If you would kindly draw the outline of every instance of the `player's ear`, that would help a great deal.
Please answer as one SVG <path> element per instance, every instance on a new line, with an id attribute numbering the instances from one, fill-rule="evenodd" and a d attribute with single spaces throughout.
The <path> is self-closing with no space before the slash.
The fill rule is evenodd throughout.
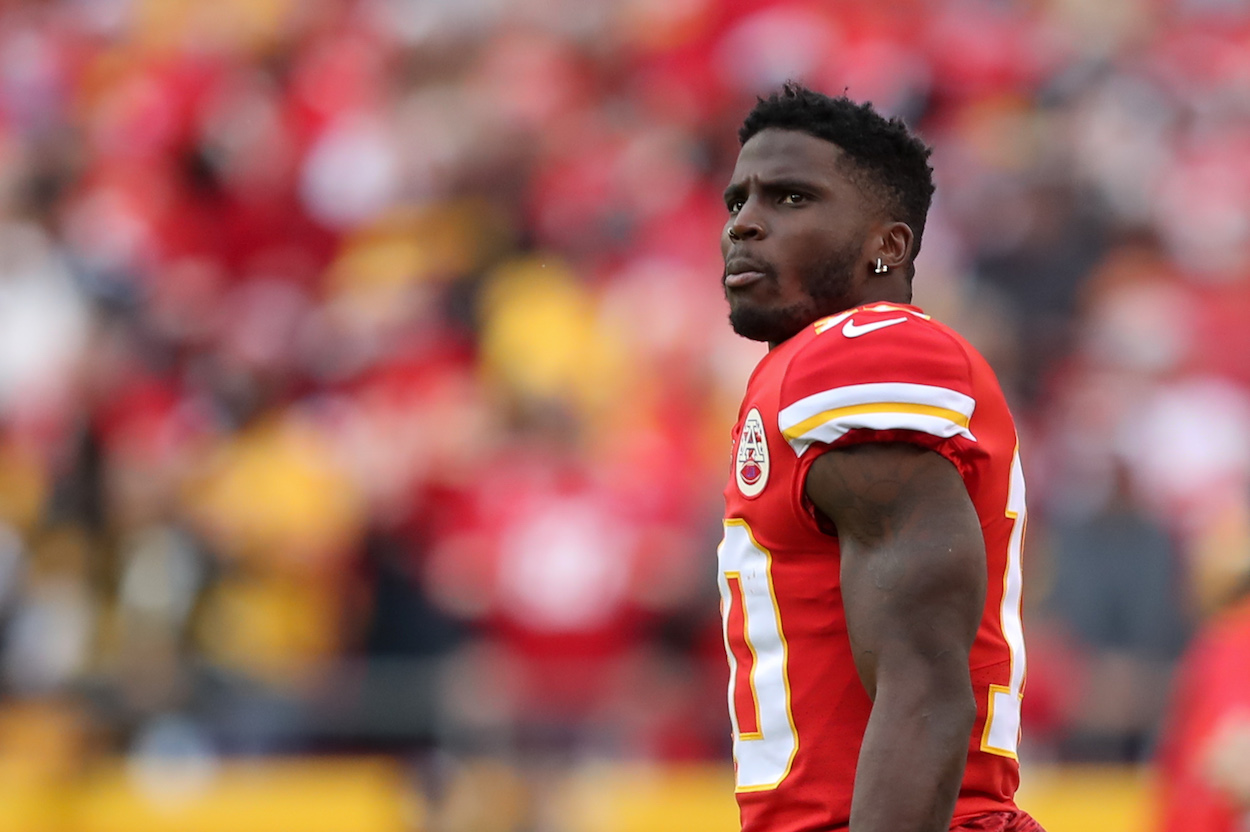
<path id="1" fill-rule="evenodd" d="M 906 265 L 909 261 L 914 241 L 914 235 L 911 228 L 905 223 L 896 221 L 885 224 L 881 229 L 880 250 L 879 256 L 883 264 L 891 269 L 899 269 Z"/>

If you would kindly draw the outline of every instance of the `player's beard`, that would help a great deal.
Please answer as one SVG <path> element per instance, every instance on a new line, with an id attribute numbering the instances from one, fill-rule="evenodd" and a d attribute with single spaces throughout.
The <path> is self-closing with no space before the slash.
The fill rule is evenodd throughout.
<path id="1" fill-rule="evenodd" d="M 801 283 L 807 298 L 796 303 L 780 307 L 770 307 L 747 303 L 730 306 L 729 320 L 735 333 L 748 339 L 776 344 L 786 340 L 799 332 L 802 328 L 819 319 L 845 310 L 851 306 L 850 296 L 853 262 L 849 257 L 835 256 L 828 259 L 821 268 L 805 270 Z M 777 277 L 770 275 L 768 279 L 775 281 Z"/>

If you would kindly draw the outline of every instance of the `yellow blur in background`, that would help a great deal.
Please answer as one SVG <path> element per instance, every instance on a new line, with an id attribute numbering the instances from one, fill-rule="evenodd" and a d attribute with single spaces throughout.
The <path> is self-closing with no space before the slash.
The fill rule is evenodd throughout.
<path id="1" fill-rule="evenodd" d="M 262 832 L 414 832 L 437 830 L 500 832 L 522 828 L 535 810 L 551 818 L 547 827 L 562 832 L 728 832 L 737 828 L 737 808 L 732 798 L 732 772 L 722 766 L 646 767 L 603 764 L 545 781 L 528 792 L 520 771 L 495 762 L 468 763 L 446 798 L 433 807 L 393 760 L 369 759 L 326 761 L 298 759 L 228 764 L 204 775 L 174 771 L 152 776 L 169 778 L 155 794 L 130 772 L 112 766 L 68 787 L 40 788 L 10 784 L 1 787 L 0 829 L 27 832 L 205 832 L 228 829 Z M 1152 828 L 1148 775 L 1132 769 L 1070 767 L 1031 770 L 1018 802 L 1051 832 L 1144 832 Z"/>

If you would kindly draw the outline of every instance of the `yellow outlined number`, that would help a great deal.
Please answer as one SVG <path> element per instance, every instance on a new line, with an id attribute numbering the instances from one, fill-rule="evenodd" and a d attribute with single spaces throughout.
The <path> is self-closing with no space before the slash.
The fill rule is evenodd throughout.
<path id="1" fill-rule="evenodd" d="M 788 650 L 771 574 L 771 553 L 758 544 L 745 520 L 735 518 L 724 521 L 724 538 L 718 552 L 722 618 L 726 650 L 730 667 L 728 701 L 732 727 L 738 792 L 771 790 L 779 786 L 789 773 L 798 749 L 798 739 L 793 720 L 788 672 Z"/>
<path id="2" fill-rule="evenodd" d="M 1007 503 L 1005 515 L 1013 521 L 1007 554 L 1007 563 L 1003 579 L 1003 594 L 1000 615 L 1001 628 L 1010 653 L 1010 668 L 1009 685 L 989 685 L 988 711 L 980 748 L 984 752 L 1016 759 L 1020 732 L 1021 711 L 1026 665 L 1021 611 L 1022 589 L 1022 549 L 1027 522 L 1024 481 L 1017 448 L 1013 454 Z"/>

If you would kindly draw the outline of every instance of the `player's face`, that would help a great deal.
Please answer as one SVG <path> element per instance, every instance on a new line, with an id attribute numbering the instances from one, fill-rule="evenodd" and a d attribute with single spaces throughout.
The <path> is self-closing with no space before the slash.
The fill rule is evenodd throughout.
<path id="1" fill-rule="evenodd" d="M 875 203 L 850 178 L 839 146 L 799 131 L 769 128 L 758 133 L 742 146 L 725 200 L 729 215 L 720 240 L 724 260 L 723 287 L 730 306 L 730 321 L 736 333 L 751 339 L 779 343 L 815 320 L 865 302 L 861 296 L 872 265 L 868 243 L 876 216 Z"/>

